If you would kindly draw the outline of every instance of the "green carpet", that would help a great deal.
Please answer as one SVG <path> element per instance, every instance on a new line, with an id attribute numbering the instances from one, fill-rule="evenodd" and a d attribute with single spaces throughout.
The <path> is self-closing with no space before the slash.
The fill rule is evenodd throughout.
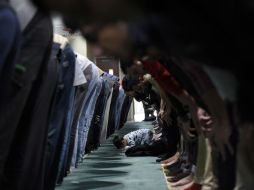
<path id="1" fill-rule="evenodd" d="M 125 190 L 168 190 L 166 184 L 160 164 L 155 162 L 156 158 L 154 157 L 126 157 L 123 151 L 116 149 L 112 143 L 112 136 L 97 150 L 87 156 L 82 164 L 80 164 L 78 168 L 72 171 L 72 172 L 69 176 L 65 178 L 63 184 L 55 189 L 57 190 Z M 152 128 L 151 124 L 148 122 L 128 122 L 121 130 L 116 133 L 121 134 L 125 134 L 131 131 L 136 130 L 140 128 Z"/>

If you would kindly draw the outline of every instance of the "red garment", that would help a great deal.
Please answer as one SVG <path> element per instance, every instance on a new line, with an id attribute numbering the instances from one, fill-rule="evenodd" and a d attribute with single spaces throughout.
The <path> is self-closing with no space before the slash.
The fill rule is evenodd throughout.
<path id="1" fill-rule="evenodd" d="M 180 95 L 182 94 L 184 90 L 182 87 L 174 78 L 164 66 L 158 61 L 142 61 L 142 63 L 145 68 L 158 83 L 161 87 L 166 93 L 172 93 L 176 95 Z"/>
<path id="2" fill-rule="evenodd" d="M 191 187 L 186 188 L 183 190 L 201 190 L 202 186 L 199 184 L 194 183 Z"/>

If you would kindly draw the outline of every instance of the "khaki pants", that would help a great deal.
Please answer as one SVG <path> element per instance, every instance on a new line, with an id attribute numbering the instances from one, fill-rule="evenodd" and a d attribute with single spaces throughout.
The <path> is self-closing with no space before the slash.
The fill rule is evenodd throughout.
<path id="1" fill-rule="evenodd" d="M 202 185 L 202 190 L 212 190 L 217 188 L 216 178 L 215 177 L 213 173 L 212 155 L 211 148 L 211 147 L 207 138 L 205 138 L 201 135 L 200 134 L 198 141 L 198 150 L 197 165 L 194 179 L 195 181 L 195 183 Z"/>

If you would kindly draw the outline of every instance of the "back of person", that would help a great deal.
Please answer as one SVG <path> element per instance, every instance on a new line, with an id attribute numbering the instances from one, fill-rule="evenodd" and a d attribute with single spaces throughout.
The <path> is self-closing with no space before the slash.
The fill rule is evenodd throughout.
<path id="1" fill-rule="evenodd" d="M 126 140 L 127 140 L 127 148 L 130 147 L 139 145 L 150 144 L 152 141 L 153 136 L 153 132 L 149 129 L 141 129 L 134 131 L 125 135 L 123 138 Z"/>

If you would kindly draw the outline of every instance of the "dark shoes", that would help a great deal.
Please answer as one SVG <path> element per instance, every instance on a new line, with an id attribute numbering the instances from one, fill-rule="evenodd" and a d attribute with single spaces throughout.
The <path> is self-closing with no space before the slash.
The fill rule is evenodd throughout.
<path id="1" fill-rule="evenodd" d="M 156 159 L 156 162 L 160 162 L 163 161 L 167 159 L 170 157 L 170 155 L 169 154 L 164 154 L 164 155 L 162 155 L 158 159 Z M 173 156 L 171 155 L 171 156 Z"/>
<path id="2" fill-rule="evenodd" d="M 182 173 L 179 173 L 172 177 L 167 178 L 167 181 L 171 183 L 177 182 L 178 181 L 190 175 L 190 173 L 186 173 L 180 172 Z"/>
<path id="3" fill-rule="evenodd" d="M 148 117 L 143 120 L 144 121 L 152 121 L 156 120 L 156 117 L 154 116 L 150 116 L 152 117 Z"/>
<path id="4" fill-rule="evenodd" d="M 152 125 L 154 125 L 158 124 L 158 121 L 155 119 L 152 123 Z"/>

